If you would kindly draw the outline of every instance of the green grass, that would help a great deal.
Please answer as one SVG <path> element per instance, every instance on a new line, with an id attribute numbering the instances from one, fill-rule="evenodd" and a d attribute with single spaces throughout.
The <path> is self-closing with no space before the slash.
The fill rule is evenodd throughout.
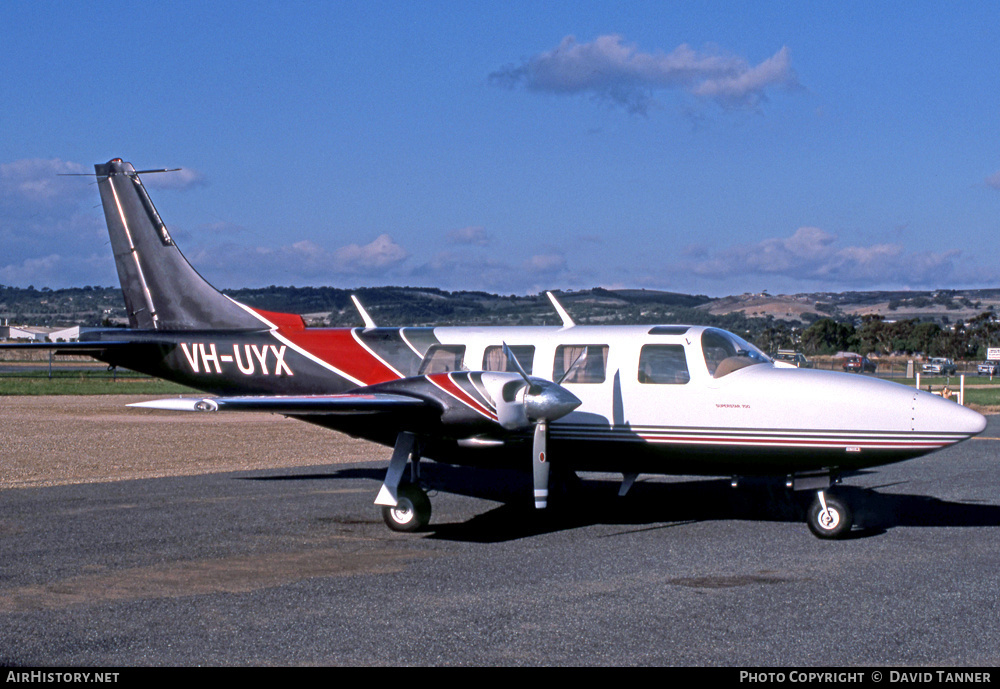
<path id="1" fill-rule="evenodd" d="M 1000 388 L 979 388 L 967 386 L 964 392 L 964 401 L 966 406 L 970 405 L 985 406 L 1000 406 Z"/>
<path id="2" fill-rule="evenodd" d="M 957 390 L 961 383 L 960 377 L 958 375 L 950 377 L 936 376 L 932 377 L 928 376 L 920 376 L 920 382 L 921 388 L 926 390 L 928 385 L 932 386 L 936 389 L 946 385 L 953 389 Z M 966 389 L 971 387 L 996 386 L 1000 386 L 1000 377 L 996 377 L 992 380 L 988 377 L 980 377 L 973 375 L 966 375 L 965 380 L 965 385 Z M 911 387 L 915 386 L 915 378 L 893 377 L 888 377 L 884 379 Z"/>
<path id="3" fill-rule="evenodd" d="M 1000 406 L 1000 377 L 995 377 L 992 381 L 988 376 L 984 377 L 965 375 L 964 400 L 965 405 L 988 406 Z M 925 391 L 939 392 L 946 386 L 954 393 L 956 401 L 961 382 L 958 376 L 944 377 L 930 377 L 920 376 L 920 388 Z M 908 379 L 899 378 L 892 380 L 912 388 L 916 381 L 912 378 Z"/>
<path id="4" fill-rule="evenodd" d="M 51 378 L 46 374 L 19 375 L 5 374 L 0 375 L 0 395 L 91 395 L 114 394 L 172 395 L 196 392 L 186 386 L 134 373 L 119 374 L 116 379 L 105 371 L 83 371 L 79 372 L 54 372 Z"/>

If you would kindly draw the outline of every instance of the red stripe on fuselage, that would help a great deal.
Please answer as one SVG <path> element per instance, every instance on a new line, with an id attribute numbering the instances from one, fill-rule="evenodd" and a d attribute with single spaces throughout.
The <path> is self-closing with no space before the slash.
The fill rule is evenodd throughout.
<path id="1" fill-rule="evenodd" d="M 300 315 L 277 312 L 273 312 L 255 308 L 251 308 L 255 313 L 283 331 L 283 334 L 287 334 L 287 331 L 296 330 L 304 330 L 306 326 L 304 320 Z"/>
<path id="2" fill-rule="evenodd" d="M 440 373 L 426 376 L 429 381 L 461 402 L 475 411 L 492 420 L 497 422 L 498 417 L 490 408 L 486 407 L 483 403 L 471 396 L 453 381 L 450 373 Z"/>
<path id="3" fill-rule="evenodd" d="M 353 336 L 351 328 L 289 330 L 278 328 L 280 335 L 317 358 L 367 385 L 371 385 L 399 379 L 399 375 L 357 342 Z"/>
<path id="4" fill-rule="evenodd" d="M 649 442 L 660 443 L 718 444 L 727 445 L 776 445 L 825 446 L 871 447 L 875 448 L 882 447 L 894 448 L 899 447 L 940 448 L 954 443 L 946 441 L 928 441 L 919 439 L 911 440 L 888 441 L 874 440 L 856 440 L 809 438 L 780 438 L 734 437 L 687 436 L 678 436 L 639 434 L 642 439 Z"/>

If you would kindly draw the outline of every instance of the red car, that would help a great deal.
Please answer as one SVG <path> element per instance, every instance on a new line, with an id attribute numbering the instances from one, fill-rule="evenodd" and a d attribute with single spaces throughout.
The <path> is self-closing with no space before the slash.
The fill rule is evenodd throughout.
<path id="1" fill-rule="evenodd" d="M 877 365 L 867 358 L 868 357 L 853 357 L 846 359 L 843 365 L 843 371 L 848 372 L 863 373 L 868 372 L 875 373 L 876 371 Z"/>

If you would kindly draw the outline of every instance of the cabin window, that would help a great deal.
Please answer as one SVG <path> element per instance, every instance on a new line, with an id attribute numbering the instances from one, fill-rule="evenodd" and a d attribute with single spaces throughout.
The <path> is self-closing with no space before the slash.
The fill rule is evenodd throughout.
<path id="1" fill-rule="evenodd" d="M 354 336 L 367 348 L 374 352 L 378 358 L 383 359 L 386 363 L 405 377 L 415 376 L 423 359 L 401 338 L 398 329 L 370 329 L 356 328 L 353 332 Z"/>
<path id="2" fill-rule="evenodd" d="M 605 382 L 608 351 L 608 345 L 561 345 L 556 348 L 553 370 L 553 378 L 556 382 L 576 384 L 598 384 Z"/>
<path id="3" fill-rule="evenodd" d="M 638 382 L 645 384 L 685 384 L 691 381 L 683 345 L 644 345 L 640 352 L 638 376 Z"/>
<path id="4" fill-rule="evenodd" d="M 421 364 L 418 375 L 427 375 L 462 370 L 465 351 L 465 345 L 433 345 L 428 350 Z"/>
<path id="5" fill-rule="evenodd" d="M 493 345 L 486 348 L 483 359 L 483 370 L 487 371 L 508 372 L 506 371 L 516 372 L 515 367 L 509 363 L 501 345 Z M 507 345 L 525 372 L 530 375 L 532 372 L 535 347 L 531 345 Z"/>
<path id="6" fill-rule="evenodd" d="M 720 378 L 736 370 L 752 365 L 771 362 L 771 360 L 757 348 L 731 333 L 712 329 L 708 329 L 703 332 L 701 340 L 704 357 L 709 373 L 716 378 Z"/>

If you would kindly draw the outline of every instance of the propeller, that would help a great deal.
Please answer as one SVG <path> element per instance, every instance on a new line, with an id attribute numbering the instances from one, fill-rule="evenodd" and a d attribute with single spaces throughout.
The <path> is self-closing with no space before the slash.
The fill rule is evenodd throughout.
<path id="1" fill-rule="evenodd" d="M 547 506 L 549 475 L 549 462 L 547 447 L 549 423 L 568 414 L 581 404 L 581 400 L 559 384 L 555 382 L 528 375 L 505 342 L 502 348 L 509 363 L 508 368 L 517 373 L 519 377 L 513 377 L 508 373 L 483 374 L 485 383 L 487 375 L 501 384 L 500 393 L 495 400 L 499 424 L 507 430 L 516 430 L 534 427 L 532 454 L 532 466 L 535 507 L 541 509 Z"/>
<path id="2" fill-rule="evenodd" d="M 544 420 L 537 423 L 534 432 L 532 466 L 534 503 L 536 509 L 543 509 L 547 507 L 550 466 L 548 462 L 547 451 L 548 427 L 548 421 Z"/>

